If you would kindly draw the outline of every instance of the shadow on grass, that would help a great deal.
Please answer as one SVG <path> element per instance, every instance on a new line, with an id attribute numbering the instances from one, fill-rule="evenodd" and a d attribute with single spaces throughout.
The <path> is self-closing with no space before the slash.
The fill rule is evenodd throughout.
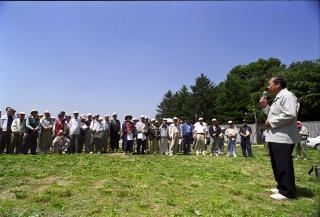
<path id="1" fill-rule="evenodd" d="M 310 189 L 298 186 L 297 187 L 296 192 L 296 196 L 297 200 L 299 198 L 307 197 L 305 198 L 313 198 L 315 195 Z"/>

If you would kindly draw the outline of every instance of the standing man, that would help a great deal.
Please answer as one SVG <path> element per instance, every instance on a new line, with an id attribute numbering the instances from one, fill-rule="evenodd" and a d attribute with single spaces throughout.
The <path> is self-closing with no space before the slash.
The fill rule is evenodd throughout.
<path id="1" fill-rule="evenodd" d="M 30 114 L 30 115 L 26 120 L 26 128 L 25 143 L 25 147 L 24 154 L 27 154 L 30 149 L 31 154 L 34 155 L 36 154 L 37 146 L 37 142 L 38 134 L 40 130 L 40 123 L 38 118 L 37 117 L 38 111 L 34 109 L 33 109 Z"/>
<path id="2" fill-rule="evenodd" d="M 68 153 L 78 153 L 79 151 L 79 143 L 80 127 L 80 123 L 81 125 L 79 118 L 78 120 L 79 113 L 78 111 L 74 111 L 74 118 L 71 119 L 69 123 L 70 141 L 70 145 L 68 149 Z"/>
<path id="3" fill-rule="evenodd" d="M 297 127 L 299 131 L 300 139 L 300 143 L 299 141 L 296 145 L 296 158 L 299 159 L 307 160 L 307 150 L 306 143 L 309 133 L 306 127 L 302 125 L 302 122 L 298 121 L 297 122 Z"/>
<path id="4" fill-rule="evenodd" d="M 298 130 L 296 126 L 298 107 L 297 97 L 292 92 L 288 91 L 286 82 L 281 76 L 277 76 L 270 79 L 268 83 L 268 88 L 271 93 L 275 95 L 275 97 L 270 107 L 265 96 L 261 97 L 260 104 L 265 114 L 267 114 L 267 119 L 265 123 L 266 129 L 266 140 L 269 144 L 270 155 L 275 181 L 276 179 L 277 184 L 276 188 L 269 190 L 273 193 L 270 197 L 276 200 L 283 200 L 289 198 L 294 198 L 296 193 L 296 189 L 292 156 L 292 152 L 294 148 L 294 144 L 300 141 Z"/>
<path id="5" fill-rule="evenodd" d="M 189 155 L 190 151 L 190 147 L 192 138 L 192 124 L 191 126 L 190 121 L 185 121 L 182 125 L 181 130 L 182 128 L 183 142 L 182 140 L 183 144 L 183 154 L 185 155 Z"/>
<path id="6" fill-rule="evenodd" d="M 209 132 L 211 140 L 212 147 L 211 148 L 211 153 L 210 155 L 218 156 L 219 155 L 221 151 L 219 146 L 220 144 L 220 139 L 219 135 L 221 134 L 221 129 L 219 125 L 218 124 L 217 120 L 215 119 L 216 118 L 212 119 L 212 124 L 209 128 Z"/>
<path id="7" fill-rule="evenodd" d="M 19 112 L 18 115 L 19 117 L 13 120 L 11 127 L 12 132 L 11 139 L 11 144 L 13 149 L 15 149 L 15 154 L 22 154 L 23 152 L 23 138 L 25 130 L 25 113 L 23 112 Z"/>
<path id="8" fill-rule="evenodd" d="M 102 122 L 103 128 L 102 147 L 103 153 L 107 153 L 109 151 L 110 145 L 110 126 L 109 115 L 105 115 L 104 120 Z"/>
<path id="9" fill-rule="evenodd" d="M 6 153 L 9 154 L 13 154 L 13 150 L 14 151 L 11 146 L 11 132 L 12 134 L 11 127 L 12 123 L 14 119 L 13 113 L 13 109 L 11 107 L 7 107 L 6 110 L 7 114 L 2 116 L 0 119 L 0 131 L 3 131 L 1 132 L 0 149 L 0 154 L 2 154 L 6 149 Z"/>
<path id="10" fill-rule="evenodd" d="M 227 128 L 225 133 L 228 139 L 228 151 L 227 156 L 231 156 L 236 157 L 236 139 L 238 131 L 238 129 L 234 126 L 232 121 L 231 120 L 227 122 L 229 124 L 228 128 Z"/>
<path id="11" fill-rule="evenodd" d="M 204 122 L 202 117 L 201 117 L 197 120 L 200 120 L 194 124 L 194 128 L 193 132 L 196 136 L 196 155 L 197 155 L 201 154 L 206 155 L 205 150 L 205 139 L 207 136 L 207 124 Z"/>
<path id="12" fill-rule="evenodd" d="M 169 128 L 167 124 L 167 119 L 163 118 L 162 121 L 162 123 L 159 128 L 160 137 L 159 150 L 160 154 L 168 154 L 169 146 L 168 140 L 169 136 Z"/>
<path id="13" fill-rule="evenodd" d="M 170 156 L 172 156 L 176 154 L 178 150 L 179 143 L 179 139 L 182 139 L 182 135 L 181 128 L 179 126 L 179 119 L 176 117 L 173 118 L 173 123 L 170 125 L 169 130 L 169 137 L 171 141 L 170 140 L 170 145 L 169 152 Z"/>
<path id="14" fill-rule="evenodd" d="M 101 153 L 102 149 L 102 138 L 103 130 L 102 117 L 98 117 L 96 122 L 93 126 L 92 128 L 93 134 L 93 138 L 92 143 L 94 147 L 95 152 L 99 154 Z"/>
<path id="15" fill-rule="evenodd" d="M 155 118 L 151 119 L 151 123 L 149 127 L 149 135 L 148 135 L 150 142 L 150 147 L 149 152 L 150 154 L 159 153 L 159 127 L 157 125 L 158 122 Z"/>
<path id="16" fill-rule="evenodd" d="M 121 127 L 120 122 L 117 118 L 117 114 L 115 113 L 112 114 L 113 119 L 110 123 L 110 138 L 111 148 L 112 152 L 117 151 L 119 148 L 120 133 Z"/>
<path id="17" fill-rule="evenodd" d="M 244 118 L 243 122 L 243 126 L 240 127 L 239 133 L 241 137 L 239 138 L 241 139 L 240 144 L 242 149 L 242 153 L 243 157 L 252 157 L 252 152 L 250 138 L 251 133 L 252 135 L 252 130 L 250 126 L 246 124 L 248 123 L 247 122 Z"/>
<path id="18" fill-rule="evenodd" d="M 143 115 L 140 116 L 140 121 L 136 124 L 137 136 L 137 154 L 144 154 L 147 144 L 147 139 L 146 134 L 148 131 L 148 127 L 145 118 L 145 116 Z"/>
<path id="19" fill-rule="evenodd" d="M 93 151 L 92 138 L 91 125 L 92 121 L 93 123 L 93 118 L 91 113 L 88 113 L 87 116 L 87 120 L 85 122 L 86 126 L 88 127 L 86 131 L 85 129 L 84 135 L 85 137 L 84 141 L 85 145 L 85 152 L 87 153 L 91 153 L 92 155 Z"/>
<path id="20" fill-rule="evenodd" d="M 49 150 L 52 143 L 52 135 L 53 123 L 50 117 L 50 115 L 49 111 L 45 111 L 44 114 L 44 118 L 43 116 L 40 120 L 40 133 L 39 144 L 40 152 L 47 153 L 48 153 Z"/>

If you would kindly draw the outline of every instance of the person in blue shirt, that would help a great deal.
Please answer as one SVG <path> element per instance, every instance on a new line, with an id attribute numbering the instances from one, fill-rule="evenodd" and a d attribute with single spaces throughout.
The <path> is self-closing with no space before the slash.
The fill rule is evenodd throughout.
<path id="1" fill-rule="evenodd" d="M 190 122 L 191 121 L 186 121 L 182 124 L 181 128 L 183 136 L 183 153 L 184 155 L 188 155 L 191 151 L 190 148 L 192 136 L 192 126 Z"/>

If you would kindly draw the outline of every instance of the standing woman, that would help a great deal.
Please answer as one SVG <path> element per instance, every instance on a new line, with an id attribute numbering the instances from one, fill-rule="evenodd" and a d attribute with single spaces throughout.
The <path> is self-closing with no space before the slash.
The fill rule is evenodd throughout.
<path id="1" fill-rule="evenodd" d="M 123 147 L 123 151 L 124 155 L 127 155 L 133 151 L 133 146 L 134 138 L 136 133 L 135 131 L 135 127 L 132 121 L 132 117 L 131 115 L 127 115 L 126 117 L 125 115 L 125 120 L 122 126 L 122 135 Z"/>
<path id="2" fill-rule="evenodd" d="M 169 145 L 168 141 L 169 135 L 169 128 L 167 123 L 167 119 L 163 118 L 162 124 L 161 124 L 159 128 L 160 138 L 159 150 L 160 154 L 165 154 L 167 155 L 169 151 Z"/>
<path id="3" fill-rule="evenodd" d="M 34 155 L 36 154 L 37 144 L 37 140 L 40 129 L 40 125 L 39 120 L 37 117 L 38 111 L 34 109 L 33 109 L 30 114 L 30 115 L 26 120 L 26 128 L 25 143 L 25 147 L 24 154 L 27 154 L 30 149 L 31 154 Z"/>

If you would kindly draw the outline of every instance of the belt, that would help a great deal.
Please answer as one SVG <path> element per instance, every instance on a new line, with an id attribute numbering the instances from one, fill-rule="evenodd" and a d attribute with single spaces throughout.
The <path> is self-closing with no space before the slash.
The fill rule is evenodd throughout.
<path id="1" fill-rule="evenodd" d="M 204 135 L 204 133 L 198 133 L 196 134 Z"/>

